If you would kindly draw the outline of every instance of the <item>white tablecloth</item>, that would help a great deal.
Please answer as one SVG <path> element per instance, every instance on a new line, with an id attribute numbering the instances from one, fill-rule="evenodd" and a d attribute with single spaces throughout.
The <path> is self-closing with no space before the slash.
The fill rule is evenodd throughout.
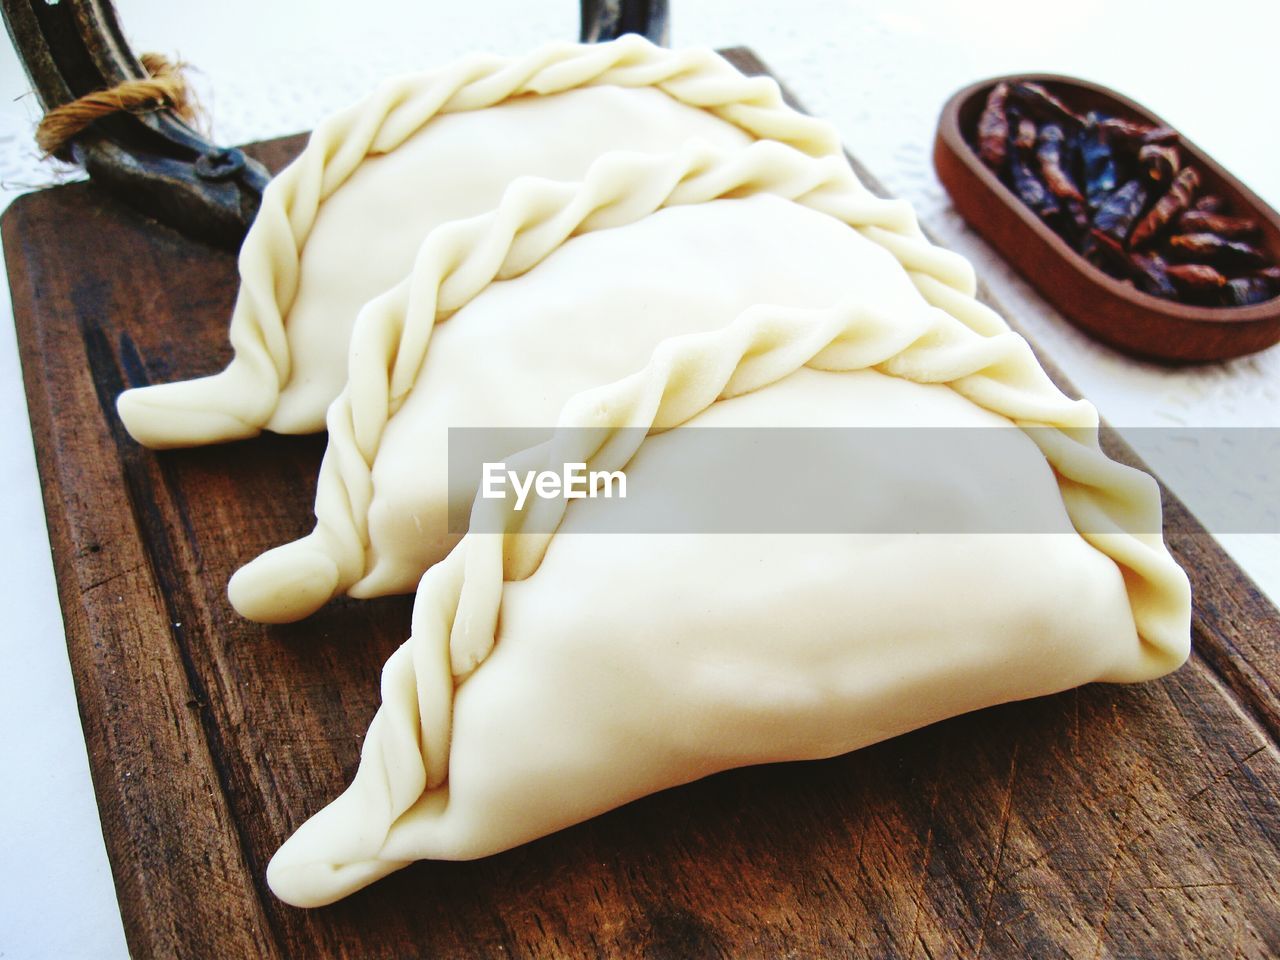
<path id="1" fill-rule="evenodd" d="M 676 45 L 751 45 L 815 113 L 835 120 L 850 148 L 896 193 L 911 200 L 944 242 L 971 257 L 992 288 L 1111 421 L 1118 426 L 1280 426 L 1280 348 L 1227 364 L 1175 371 L 1137 363 L 1093 344 L 1060 319 L 960 223 L 933 174 L 929 160 L 936 115 L 948 95 L 967 82 L 996 73 L 1054 71 L 1095 79 L 1129 94 L 1181 129 L 1274 205 L 1280 208 L 1280 125 L 1274 121 L 1275 36 L 1280 36 L 1280 12 L 1267 0 L 1219 0 L 1210 17 L 1201 3 L 1075 0 L 1051 17 L 1026 0 L 960 4 L 937 0 L 861 3 L 674 0 L 673 40 Z M 126 951 L 87 767 L 52 575 L 12 325 L 0 317 L 0 521 L 12 544 L 0 556 L 0 605 L 7 622 L 0 644 L 0 957 L 120 957 Z M 234 0 L 198 5 L 118 0 L 118 9 L 135 49 L 177 53 L 203 71 L 197 79 L 221 142 L 235 143 L 295 132 L 360 96 L 386 74 L 425 67 L 478 48 L 515 54 L 545 40 L 576 37 L 577 6 L 566 0 L 534 6 L 517 0 L 447 5 L 408 0 L 361 6 L 329 0 L 272 4 Z M 55 178 L 29 139 L 39 110 L 12 52 L 0 49 L 0 203 Z M 1280 539 L 1271 534 L 1235 534 L 1222 540 L 1274 599 L 1280 596 Z M 1141 449 L 1162 473 L 1175 468 L 1162 449 Z M 1177 476 L 1168 476 L 1176 491 L 1195 497 Z"/>

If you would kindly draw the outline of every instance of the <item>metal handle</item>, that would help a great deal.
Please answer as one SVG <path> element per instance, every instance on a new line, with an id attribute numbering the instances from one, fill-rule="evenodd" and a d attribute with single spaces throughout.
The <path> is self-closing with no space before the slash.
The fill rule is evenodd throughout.
<path id="1" fill-rule="evenodd" d="M 82 166 L 95 181 L 141 211 L 192 236 L 235 250 L 257 213 L 269 173 L 238 149 L 218 147 L 205 139 L 171 111 L 162 109 L 143 113 L 120 113 L 98 119 L 75 138 L 59 156 Z M 11 40 L 46 111 L 129 80 L 148 76 L 126 42 L 110 0 L 0 0 L 0 6 Z M 634 31 L 665 44 L 668 26 L 667 0 L 581 0 L 581 40 L 596 43 Z"/>
<path id="2" fill-rule="evenodd" d="M 140 210 L 187 233 L 222 246 L 237 247 L 257 211 L 269 173 L 238 150 L 216 147 L 167 109 L 138 114 L 122 113 L 99 119 L 74 139 L 62 157 L 82 165 L 93 179 Z M 7 29 L 45 110 L 71 102 L 88 93 L 110 88 L 126 80 L 144 78 L 148 75 L 129 48 L 109 0 L 0 0 Z"/>
<path id="3" fill-rule="evenodd" d="M 618 38 L 627 33 L 637 33 L 660 45 L 667 45 L 669 38 L 669 10 L 667 0 L 581 0 L 581 22 L 580 41 L 586 43 L 600 42 Z"/>

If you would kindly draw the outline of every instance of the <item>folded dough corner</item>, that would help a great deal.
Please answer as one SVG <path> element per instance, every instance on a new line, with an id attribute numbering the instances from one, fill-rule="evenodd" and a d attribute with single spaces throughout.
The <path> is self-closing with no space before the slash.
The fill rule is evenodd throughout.
<path id="1" fill-rule="evenodd" d="M 509 182 L 522 175 L 578 179 L 596 157 L 617 149 L 662 154 L 696 138 L 732 149 L 759 140 L 778 140 L 815 156 L 838 156 L 841 148 L 833 127 L 787 107 L 774 80 L 745 77 L 712 50 L 667 50 L 629 34 L 615 41 L 595 45 L 551 44 L 519 59 L 477 54 L 428 73 L 391 80 L 366 100 L 319 124 L 302 153 L 270 183 L 239 255 L 240 286 L 228 328 L 234 359 L 225 371 L 211 377 L 134 389 L 122 394 L 117 409 L 129 433 L 143 445 L 160 448 L 207 444 L 244 438 L 265 430 L 290 434 L 322 431 L 326 408 L 346 383 L 347 344 L 354 319 L 363 303 L 393 286 L 407 274 L 422 240 L 438 225 L 486 212 L 496 206 Z"/>
<path id="2" fill-rule="evenodd" d="M 269 885 L 283 901 L 307 907 L 330 903 L 417 859 L 469 859 L 511 848 L 653 792 L 742 765 L 833 756 L 963 712 L 1095 681 L 1140 682 L 1176 669 L 1189 652 L 1190 594 L 1187 579 L 1149 526 L 1161 509 L 1155 482 L 1101 452 L 1093 407 L 1064 397 L 1042 372 L 1025 341 L 1011 332 L 980 333 L 932 305 L 886 314 L 854 298 L 828 309 L 752 306 L 726 327 L 665 339 L 641 371 L 568 399 L 551 440 L 516 455 L 519 466 L 552 465 L 566 456 L 668 485 L 702 482 L 681 471 L 681 443 L 702 426 L 929 424 L 962 427 L 1000 424 L 1023 435 L 1016 483 L 1062 520 L 1061 532 L 1010 535 L 844 534 L 633 535 L 592 532 L 611 500 L 560 501 L 554 533 L 524 533 L 512 500 L 476 500 L 475 510 L 496 512 L 500 533 L 470 531 L 418 584 L 411 635 L 382 672 L 383 702 L 368 731 L 355 781 L 284 843 L 267 868 Z M 973 458 L 932 471 L 904 471 L 888 461 L 848 481 L 899 490 L 882 508 L 908 511 L 922 497 L 971 514 L 977 530 L 1003 509 L 991 465 Z"/>
<path id="3" fill-rule="evenodd" d="M 233 604 L 246 617 L 271 623 L 299 619 L 343 591 L 360 598 L 412 592 L 425 571 L 459 540 L 449 521 L 452 500 L 469 504 L 475 487 L 459 490 L 449 471 L 449 431 L 458 428 L 550 427 L 569 396 L 634 372 L 663 338 L 723 327 L 751 305 L 823 308 L 856 291 L 862 305 L 889 314 L 910 314 L 932 303 L 983 335 L 1007 330 L 1002 320 L 973 297 L 974 277 L 966 261 L 927 242 L 908 204 L 874 197 L 840 158 L 814 158 L 779 143 L 764 141 L 734 150 L 698 141 L 666 156 L 616 152 L 594 162 L 581 184 L 523 178 L 512 185 L 495 211 L 436 229 L 424 242 L 410 276 L 363 308 L 352 332 L 348 384 L 328 411 L 329 439 L 317 486 L 315 529 L 306 538 L 273 549 L 236 572 L 228 591 Z M 516 452 L 495 446 L 489 460 Z"/>

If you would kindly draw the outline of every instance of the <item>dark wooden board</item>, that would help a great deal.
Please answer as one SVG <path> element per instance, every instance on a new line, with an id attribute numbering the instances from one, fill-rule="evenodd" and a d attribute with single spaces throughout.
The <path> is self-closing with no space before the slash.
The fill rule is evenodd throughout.
<path id="1" fill-rule="evenodd" d="M 498 956 L 1257 957 L 1280 954 L 1280 708 L 1280 627 L 1275 609 L 1172 499 L 1173 545 L 1196 585 L 1195 657 L 1166 680 L 1133 687 L 1097 686 L 958 718 L 832 761 L 741 769 L 652 797 L 525 847 L 475 863 L 420 863 L 330 908 L 302 912 L 275 901 L 262 880 L 269 855 L 304 818 L 345 787 L 355 770 L 361 737 L 377 706 L 379 668 L 408 632 L 409 598 L 337 603 L 300 625 L 267 628 L 238 619 L 224 597 L 229 574 L 263 549 L 306 533 L 323 439 L 268 437 L 212 449 L 150 453 L 129 441 L 113 412 L 123 387 L 213 372 L 228 360 L 224 329 L 237 282 L 233 257 L 183 239 L 77 183 L 21 198 L 3 218 L 5 250 L 67 639 L 103 826 L 130 948 L 136 957 Z M 302 146 L 297 136 L 253 149 L 275 169 Z M 759 62 L 739 51 L 737 61 L 758 72 Z"/>

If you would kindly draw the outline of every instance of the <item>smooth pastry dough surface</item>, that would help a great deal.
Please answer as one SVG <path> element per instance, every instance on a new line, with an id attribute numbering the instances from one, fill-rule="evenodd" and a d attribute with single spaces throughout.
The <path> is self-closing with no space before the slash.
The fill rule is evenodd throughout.
<path id="1" fill-rule="evenodd" d="M 727 149 L 772 137 L 816 155 L 837 154 L 840 146 L 830 126 L 786 107 L 772 79 L 744 77 L 719 56 L 708 50 L 669 51 L 631 35 L 600 45 L 555 44 L 520 59 L 476 55 L 427 74 L 392 81 L 367 101 L 320 124 L 303 153 L 270 183 L 240 255 L 241 286 L 229 328 L 235 357 L 226 371 L 211 377 L 126 391 L 117 403 L 121 418 L 136 440 L 154 448 L 202 444 L 251 436 L 263 429 L 289 434 L 323 430 L 325 410 L 345 384 L 348 338 L 358 310 L 367 300 L 403 279 L 423 238 L 437 225 L 495 208 L 509 183 L 523 174 L 577 180 L 597 157 L 616 148 L 664 154 L 695 138 Z"/>
<path id="2" fill-rule="evenodd" d="M 973 298 L 973 274 L 965 260 L 933 246 L 922 236 L 908 204 L 874 198 L 839 158 L 813 159 L 774 142 L 727 151 L 699 143 L 667 158 L 615 153 L 597 162 L 580 185 L 520 180 L 491 215 L 447 225 L 428 237 L 409 278 L 365 307 L 353 334 L 348 386 L 329 411 L 329 444 L 317 486 L 317 528 L 303 539 L 268 552 L 235 573 L 228 592 L 237 610 L 253 619 L 279 623 L 305 616 L 339 592 L 365 597 L 411 591 L 424 570 L 457 540 L 448 532 L 447 437 L 448 427 L 549 427 L 569 394 L 633 372 L 662 337 L 725 325 L 741 310 L 758 303 L 824 307 L 852 295 L 888 314 L 938 303 L 968 327 L 989 335 L 1008 327 Z"/>
<path id="3" fill-rule="evenodd" d="M 328 903 L 416 859 L 481 857 L 551 832 L 648 793 L 739 765 L 835 755 L 958 713 L 1089 682 L 1148 680 L 1180 665 L 1189 650 L 1190 597 L 1187 582 L 1158 537 L 1159 494 L 1151 478 L 1108 460 L 1098 447 L 1096 414 L 1087 403 L 1065 399 L 1044 376 L 1023 340 L 1010 332 L 983 338 L 936 308 L 892 316 L 848 304 L 821 312 L 754 307 L 724 330 L 666 340 L 643 372 L 576 396 L 564 406 L 562 427 L 604 426 L 603 432 L 566 430 L 518 458 L 523 465 L 552 464 L 567 456 L 669 486 L 700 482 L 681 470 L 681 443 L 703 426 L 1009 426 L 1026 438 L 1019 458 L 994 466 L 979 458 L 914 472 L 882 462 L 849 483 L 899 486 L 901 497 L 867 499 L 909 527 L 914 503 L 935 498 L 980 531 L 1000 517 L 1009 481 L 1060 523 L 1060 532 L 1033 534 L 630 535 L 589 532 L 608 500 L 561 502 L 557 533 L 524 532 L 511 503 L 476 502 L 476 510 L 498 511 L 506 533 L 470 533 L 419 584 L 411 638 L 389 660 L 383 675 L 383 703 L 366 737 L 359 771 L 349 790 L 301 827 L 273 858 L 267 877 L 277 896 L 302 907 Z M 649 428 L 644 440 L 608 428 Z"/>

